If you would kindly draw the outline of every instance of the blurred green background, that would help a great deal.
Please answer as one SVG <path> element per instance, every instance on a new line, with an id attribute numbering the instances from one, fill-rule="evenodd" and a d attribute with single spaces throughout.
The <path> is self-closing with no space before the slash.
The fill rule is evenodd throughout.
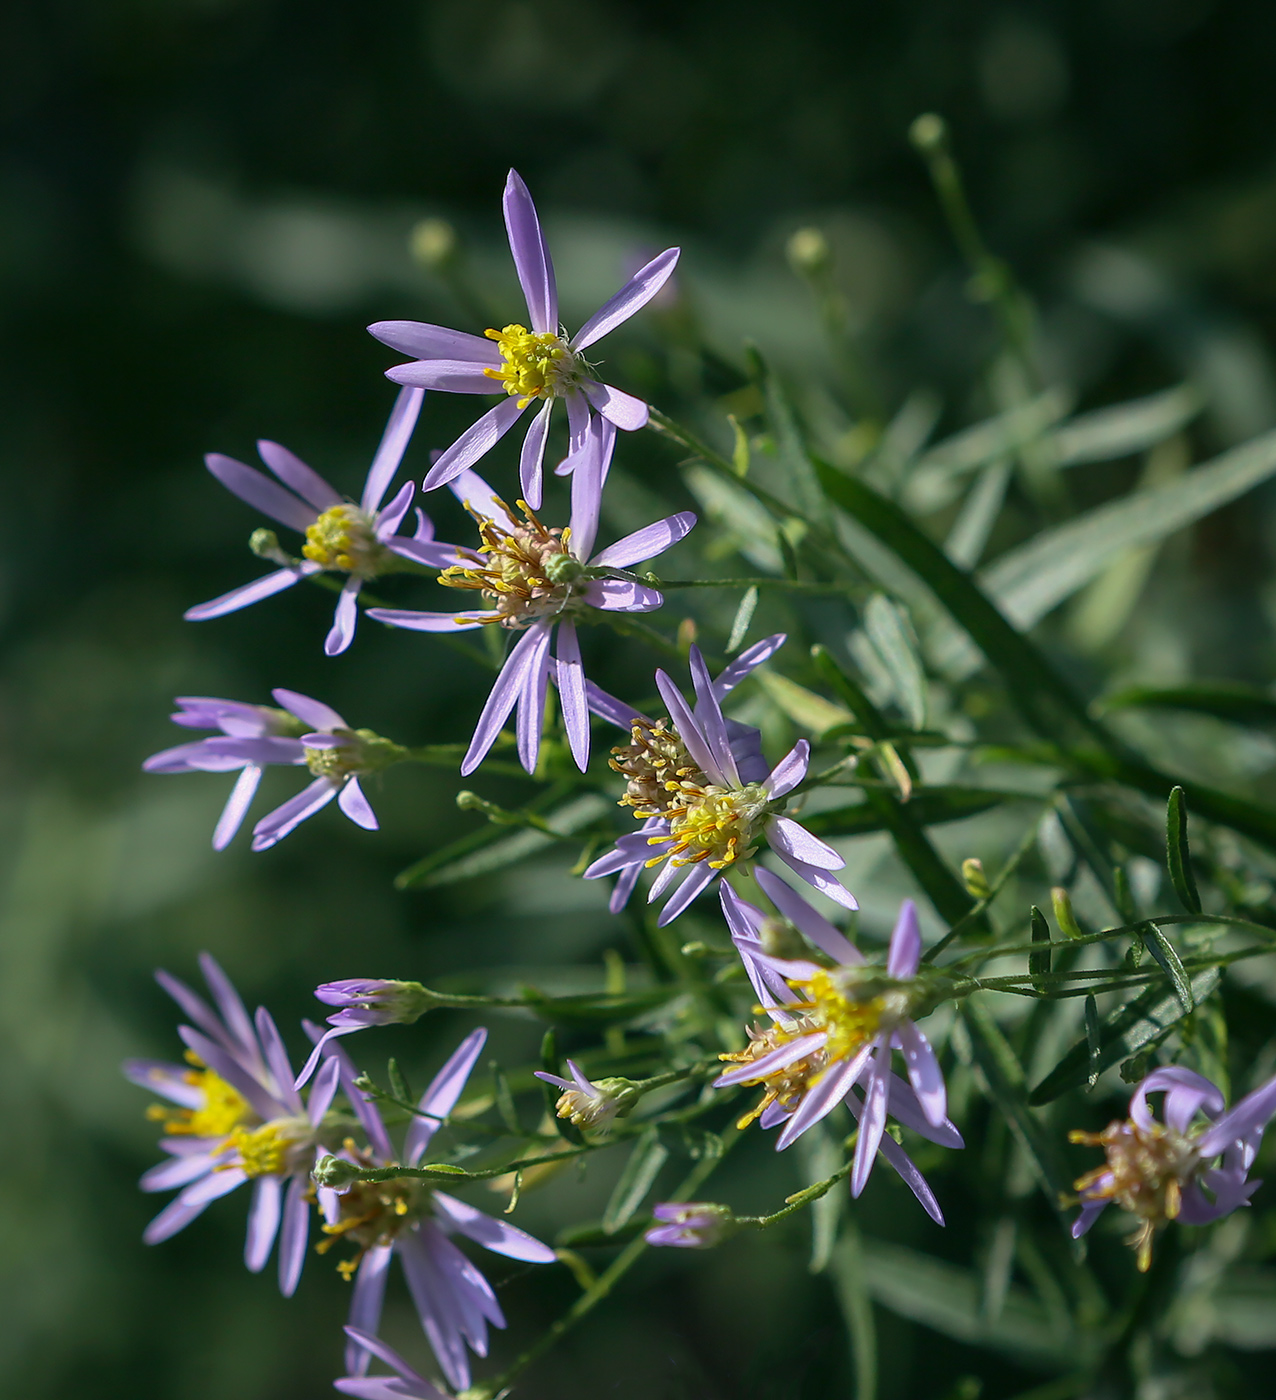
<path id="1" fill-rule="evenodd" d="M 155 1154 L 144 1098 L 117 1074 L 124 1055 L 175 1053 L 173 1014 L 149 976 L 156 963 L 191 979 L 197 950 L 212 949 L 246 994 L 294 1029 L 318 980 L 358 974 L 443 978 L 500 962 L 552 986 L 551 964 L 592 964 L 624 939 L 597 886 L 568 881 L 551 859 L 499 879 L 398 896 L 391 876 L 460 829 L 454 774 L 396 769 L 373 795 L 385 833 L 361 834 L 329 810 L 268 855 L 207 845 L 227 784 L 219 776 L 142 777 L 140 760 L 183 737 L 164 718 L 175 693 L 265 700 L 277 684 L 321 696 L 351 719 L 408 743 L 462 741 L 487 679 L 465 659 L 367 625 L 344 658 L 322 657 L 330 597 L 302 589 L 223 621 L 186 625 L 181 611 L 260 572 L 244 545 L 258 519 L 202 470 L 207 449 L 251 459 L 254 438 L 276 438 L 355 494 L 394 394 L 380 372 L 396 358 L 363 332 L 370 319 L 410 317 L 483 328 L 409 252 L 409 231 L 426 216 L 453 222 L 498 326 L 519 314 L 498 215 L 505 170 L 516 164 L 545 213 L 569 326 L 604 298 L 646 253 L 681 242 L 682 319 L 656 312 L 605 347 L 621 383 L 670 401 L 729 393 L 746 336 L 807 387 L 813 412 L 828 373 L 809 296 L 784 263 L 787 235 L 811 222 L 827 230 L 876 394 L 892 410 L 917 383 L 935 390 L 950 428 L 987 409 L 978 375 L 993 338 L 987 312 L 974 305 L 906 130 L 919 111 L 946 114 L 986 233 L 1038 299 L 1049 371 L 1095 405 L 1191 377 L 1209 395 L 1201 441 L 1216 450 L 1276 424 L 1276 85 L 1276 9 L 1266 0 L 960 0 L 878 4 L 465 0 L 367 5 L 226 0 L 11 0 L 0 12 L 0 294 L 5 322 L 0 434 L 8 523 L 0 568 L 4 644 L 0 985 L 4 1042 L 0 1372 L 22 1396 L 287 1397 L 329 1394 L 345 1293 L 329 1265 L 315 1261 L 292 1303 L 241 1269 L 242 1202 L 223 1202 L 173 1242 L 148 1251 L 138 1235 L 158 1203 L 133 1185 Z M 748 1239 L 707 1260 L 655 1259 L 519 1390 L 531 1399 L 601 1395 L 776 1400 L 847 1392 L 843 1329 L 829 1288 L 808 1276 L 798 1228 L 780 1249 Z M 1100 638 L 1084 666 L 1169 679 L 1188 672 L 1266 682 L 1272 667 L 1271 507 L 1254 500 L 1214 516 L 1172 559 L 1176 624 Z M 884 1396 L 940 1397 L 968 1370 L 996 1397 L 1029 1385 L 1032 1375 L 882 1315 Z M 606 527 L 617 534 L 647 519 L 655 471 L 664 500 L 687 504 L 665 450 L 626 441 Z M 564 1270 L 505 1290 L 513 1340 L 526 1339 L 574 1296 Z M 421 1078 L 468 1027 L 453 1017 L 358 1047 L 372 1065 L 406 1046 Z M 597 1212 L 608 1183 L 566 1179 L 519 1209 L 530 1230 Z M 414 473 L 464 425 L 470 404 L 431 397 L 407 463 Z M 788 1166 L 754 1153 L 749 1181 L 722 1187 L 762 1201 L 792 1188 Z M 904 1240 L 922 1231 L 914 1206 L 877 1185 L 864 1200 Z M 494 1020 L 494 1052 L 511 1062 L 532 1052 L 534 1027 Z M 653 658 L 597 656 L 604 680 L 633 692 Z M 1274 757 L 1255 740 L 1251 771 Z M 443 505 L 440 535 L 462 523 Z"/>

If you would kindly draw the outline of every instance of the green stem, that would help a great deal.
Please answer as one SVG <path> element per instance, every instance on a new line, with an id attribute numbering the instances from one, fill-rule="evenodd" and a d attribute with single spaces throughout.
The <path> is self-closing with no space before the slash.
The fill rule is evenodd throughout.
<path id="1" fill-rule="evenodd" d="M 816 594 L 845 596 L 845 586 L 837 583 L 820 583 L 780 577 L 728 578 L 667 580 L 658 578 L 652 574 L 643 574 L 642 579 L 653 587 L 663 590 L 682 588 L 764 588 L 771 587 L 792 591 Z"/>

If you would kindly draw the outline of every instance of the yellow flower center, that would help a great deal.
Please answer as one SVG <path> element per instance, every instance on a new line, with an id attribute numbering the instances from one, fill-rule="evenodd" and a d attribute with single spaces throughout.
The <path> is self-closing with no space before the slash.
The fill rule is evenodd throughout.
<path id="1" fill-rule="evenodd" d="M 347 1239 L 358 1247 L 356 1255 L 337 1264 L 338 1269 L 347 1280 L 351 1278 L 365 1252 L 374 1246 L 390 1244 L 402 1229 L 420 1216 L 430 1199 L 430 1188 L 423 1183 L 409 1178 L 395 1178 L 384 1182 L 355 1182 L 338 1198 L 340 1214 L 336 1222 L 320 1227 L 328 1238 L 316 1244 L 316 1252 L 322 1254 Z M 369 1167 L 378 1165 L 367 1152 L 357 1148 L 353 1140 L 347 1139 L 344 1145 L 346 1152 L 362 1166 Z"/>
<path id="2" fill-rule="evenodd" d="M 633 807 L 635 818 L 644 820 L 654 816 L 665 816 L 674 804 L 683 783 L 688 781 L 707 785 L 708 780 L 691 759 L 671 721 L 663 719 L 653 724 L 637 717 L 632 723 L 632 744 L 612 748 L 609 767 L 627 778 L 627 790 L 618 805 Z"/>
<path id="3" fill-rule="evenodd" d="M 1159 1123 L 1146 1130 L 1131 1120 L 1112 1122 L 1099 1134 L 1076 1130 L 1069 1133 L 1070 1142 L 1105 1148 L 1106 1163 L 1077 1179 L 1074 1186 L 1086 1201 L 1111 1200 L 1143 1221 L 1138 1231 L 1126 1239 L 1136 1250 L 1139 1271 L 1146 1272 L 1150 1266 L 1155 1230 L 1178 1217 L 1181 1208 L 1183 1187 L 1194 1175 L 1200 1162 L 1193 1139 Z"/>
<path id="4" fill-rule="evenodd" d="M 460 564 L 441 571 L 438 581 L 445 586 L 480 591 L 494 608 L 482 621 L 516 629 L 540 617 L 561 613 L 572 603 L 574 590 L 583 574 L 583 565 L 569 552 L 570 528 L 547 528 L 523 501 L 517 502 L 526 522 L 512 530 L 466 505 L 477 522 L 481 541 L 478 552 L 486 557 L 483 566 Z M 512 520 L 513 514 L 502 500 L 497 502 Z"/>
<path id="5" fill-rule="evenodd" d="M 814 1051 L 808 1056 L 769 1073 L 742 1081 L 746 1086 L 764 1085 L 764 1096 L 756 1106 L 738 1120 L 737 1126 L 741 1131 L 758 1118 L 772 1104 L 777 1102 L 790 1111 L 795 1110 L 808 1088 L 817 1081 L 830 1061 L 823 1048 Z M 764 1030 L 748 1027 L 749 1043 L 742 1051 L 719 1054 L 720 1060 L 741 1065 L 750 1064 L 819 1028 L 809 1021 L 799 1020 L 790 1027 L 774 1025 Z"/>
<path id="6" fill-rule="evenodd" d="M 509 324 L 501 330 L 487 329 L 484 336 L 495 341 L 505 365 L 499 368 L 485 368 L 483 374 L 501 382 L 506 393 L 519 398 L 518 408 L 523 409 L 534 399 L 547 399 L 560 396 L 574 385 L 580 376 L 582 360 L 557 334 L 549 332 L 535 333 L 518 324 Z"/>
<path id="7" fill-rule="evenodd" d="M 254 1129 L 237 1127 L 231 1132 L 224 1146 L 235 1150 L 238 1159 L 224 1165 L 239 1167 L 251 1178 L 269 1175 L 285 1175 L 291 1172 L 295 1164 L 295 1149 L 309 1140 L 312 1134 L 309 1122 L 299 1119 L 285 1118 L 274 1120 Z"/>
<path id="8" fill-rule="evenodd" d="M 844 969 L 820 971 L 806 981 L 790 980 L 790 986 L 804 995 L 806 1002 L 796 1008 L 829 1036 L 826 1049 L 830 1062 L 849 1058 L 882 1029 L 884 1021 L 897 1019 L 900 1009 L 889 1004 L 900 994 L 882 993 L 877 977 L 862 987 L 846 977 Z"/>
<path id="9" fill-rule="evenodd" d="M 154 1104 L 147 1109 L 147 1119 L 162 1123 L 165 1135 L 219 1138 L 225 1137 L 242 1124 L 255 1116 L 250 1106 L 234 1087 L 207 1068 L 191 1052 L 187 1052 L 187 1060 L 198 1067 L 183 1075 L 185 1082 L 199 1089 L 203 1096 L 202 1106 L 193 1109 Z"/>
<path id="10" fill-rule="evenodd" d="M 358 507 L 349 503 L 342 503 L 325 510 L 306 531 L 306 542 L 301 551 L 305 558 L 325 569 L 345 571 L 366 578 L 374 577 L 392 563 L 389 554 L 376 538 L 372 518 Z"/>
<path id="11" fill-rule="evenodd" d="M 766 807 L 767 797 L 762 785 L 756 783 L 733 789 L 672 777 L 664 784 L 672 796 L 664 814 L 670 826 L 669 833 L 648 837 L 648 845 L 664 845 L 668 848 L 645 863 L 651 868 L 667 857 L 676 866 L 707 860 L 712 868 L 721 869 L 752 855 L 757 849 L 753 843 Z"/>

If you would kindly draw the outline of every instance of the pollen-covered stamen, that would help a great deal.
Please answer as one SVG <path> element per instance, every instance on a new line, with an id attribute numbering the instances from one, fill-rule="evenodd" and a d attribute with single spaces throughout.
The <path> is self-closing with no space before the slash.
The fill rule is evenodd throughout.
<path id="1" fill-rule="evenodd" d="M 432 1191 L 425 1183 L 405 1177 L 397 1177 L 383 1182 L 354 1181 L 338 1198 L 338 1217 L 321 1227 L 327 1238 L 316 1245 L 316 1252 L 324 1254 L 335 1245 L 348 1240 L 358 1247 L 354 1257 L 340 1261 L 336 1267 L 349 1282 L 365 1253 L 374 1246 L 391 1244 L 399 1232 L 420 1216 L 429 1203 Z M 365 1150 L 357 1148 L 353 1140 L 347 1139 L 344 1145 L 345 1153 L 365 1169 L 379 1165 Z"/>
<path id="2" fill-rule="evenodd" d="M 807 1056 L 756 1078 L 741 1081 L 745 1086 L 764 1085 L 764 1096 L 756 1106 L 738 1120 L 737 1127 L 742 1130 L 758 1118 L 775 1102 L 791 1112 L 796 1109 L 803 1096 L 828 1066 L 830 1059 L 824 1048 L 817 1048 Z M 749 1065 L 820 1028 L 805 1018 L 795 1018 L 790 1023 L 761 1029 L 754 1026 L 746 1027 L 750 1042 L 742 1051 L 719 1054 L 719 1060 L 739 1065 Z"/>
<path id="3" fill-rule="evenodd" d="M 632 724 L 632 743 L 612 748 L 608 766 L 627 779 L 626 793 L 617 805 L 633 807 L 635 817 L 642 819 L 666 815 L 674 804 L 682 782 L 705 784 L 709 781 L 690 757 L 680 737 L 670 721 L 664 718 L 653 724 L 641 718 L 635 718 Z"/>
<path id="4" fill-rule="evenodd" d="M 1070 1142 L 1103 1147 L 1107 1163 L 1077 1179 L 1075 1186 L 1085 1202 L 1113 1201 L 1144 1222 L 1126 1241 L 1137 1250 L 1138 1270 L 1146 1272 L 1150 1265 L 1155 1230 L 1179 1216 L 1183 1191 L 1201 1165 L 1194 1139 L 1158 1122 L 1145 1129 L 1130 1119 L 1111 1123 L 1099 1134 L 1076 1130 L 1069 1133 Z"/>
<path id="5" fill-rule="evenodd" d="M 147 1119 L 162 1123 L 166 1135 L 223 1138 L 255 1116 L 249 1104 L 236 1089 L 208 1068 L 189 1050 L 185 1057 L 195 1068 L 183 1075 L 186 1083 L 198 1089 L 203 1096 L 203 1102 L 199 1108 L 184 1108 L 155 1104 L 147 1108 Z"/>
<path id="6" fill-rule="evenodd" d="M 551 332 L 534 333 L 517 323 L 505 326 L 502 330 L 488 329 L 483 334 L 496 343 L 504 365 L 499 368 L 484 368 L 483 375 L 501 382 L 506 393 L 519 399 L 518 408 L 523 409 L 534 400 L 559 397 L 573 388 L 582 376 L 584 362 L 559 335 Z"/>
<path id="7" fill-rule="evenodd" d="M 395 558 L 376 538 L 373 517 L 351 503 L 342 503 L 324 511 L 306 531 L 306 542 L 301 551 L 305 558 L 327 570 L 339 570 L 371 579 L 395 565 Z"/>
<path id="8" fill-rule="evenodd" d="M 755 840 L 766 812 L 768 796 L 762 784 L 752 783 L 740 788 L 728 788 L 689 779 L 671 780 L 667 784 L 671 798 L 664 815 L 670 826 L 670 832 L 649 837 L 648 844 L 668 847 L 645 863 L 650 868 L 668 857 L 676 867 L 707 860 L 711 868 L 722 869 L 757 852 Z"/>
<path id="9" fill-rule="evenodd" d="M 478 524 L 481 541 L 478 552 L 486 557 L 483 564 L 463 563 L 444 570 L 437 581 L 446 586 L 480 591 L 495 610 L 482 621 L 516 629 L 540 617 L 558 615 L 574 605 L 576 588 L 585 574 L 585 567 L 570 551 L 570 528 L 552 528 L 545 526 L 522 500 L 517 503 L 526 521 L 512 529 L 466 505 Z M 502 500 L 497 502 L 512 522 L 513 514 Z"/>
<path id="10" fill-rule="evenodd" d="M 402 760 L 409 751 L 368 729 L 353 730 L 333 730 L 332 734 L 339 742 L 330 746 L 304 748 L 304 756 L 309 770 L 314 777 L 325 777 L 337 782 L 342 782 L 349 777 L 378 771 Z"/>
<path id="11" fill-rule="evenodd" d="M 234 1157 L 218 1169 L 239 1168 L 250 1178 L 270 1175 L 283 1176 L 292 1174 L 302 1166 L 308 1156 L 313 1139 L 313 1128 L 306 1118 L 287 1117 L 272 1120 L 256 1128 L 235 1127 L 223 1146 L 234 1151 Z"/>
<path id="12" fill-rule="evenodd" d="M 827 1051 L 830 1061 L 847 1059 L 884 1030 L 890 1029 L 909 1014 L 909 996 L 906 988 L 882 976 L 879 969 L 844 966 L 820 971 L 806 980 L 789 979 L 789 985 L 805 999 L 794 1008 L 828 1036 Z"/>

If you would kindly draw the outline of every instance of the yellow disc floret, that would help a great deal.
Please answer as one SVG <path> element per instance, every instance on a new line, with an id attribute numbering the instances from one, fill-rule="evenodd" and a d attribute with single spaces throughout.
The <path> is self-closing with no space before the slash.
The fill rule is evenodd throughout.
<path id="1" fill-rule="evenodd" d="M 365 1252 L 374 1246 L 390 1244 L 403 1228 L 418 1218 L 429 1203 L 432 1193 L 426 1183 L 406 1177 L 396 1177 L 384 1182 L 354 1181 L 338 1197 L 338 1218 L 320 1227 L 327 1238 L 316 1245 L 316 1251 L 322 1254 L 345 1240 L 357 1245 L 357 1253 L 353 1258 L 340 1261 L 336 1267 L 349 1282 Z M 379 1165 L 368 1152 L 357 1147 L 353 1140 L 347 1138 L 343 1149 L 350 1159 L 365 1168 Z"/>
<path id="2" fill-rule="evenodd" d="M 551 332 L 532 333 L 520 324 L 509 324 L 501 330 L 487 329 L 484 336 L 495 341 L 504 364 L 501 368 L 484 368 L 485 376 L 501 382 L 506 393 L 519 399 L 518 408 L 523 409 L 535 399 L 547 399 L 559 396 L 571 388 L 580 376 L 582 360 L 558 335 Z"/>
<path id="3" fill-rule="evenodd" d="M 829 1037 L 826 1048 L 830 1061 L 847 1059 L 878 1034 L 888 1013 L 888 995 L 874 992 L 876 988 L 861 989 L 853 983 L 848 985 L 840 969 L 820 971 L 805 981 L 790 980 L 790 986 L 804 995 L 808 1004 L 798 1006 Z"/>
<path id="4" fill-rule="evenodd" d="M 667 857 L 676 866 L 707 861 L 712 868 L 721 869 L 752 855 L 757 850 L 754 840 L 765 812 L 767 796 L 762 784 L 749 784 L 741 788 L 728 788 L 686 780 L 670 779 L 666 785 L 673 795 L 665 814 L 670 828 L 669 833 L 650 836 L 647 843 L 668 848 L 647 862 L 649 868 Z"/>
<path id="5" fill-rule="evenodd" d="M 829 1063 L 829 1058 L 823 1048 L 816 1048 L 807 1056 L 757 1078 L 741 1081 L 745 1086 L 764 1085 L 764 1096 L 756 1106 L 738 1120 L 737 1127 L 742 1131 L 775 1102 L 791 1112 L 796 1109 L 808 1088 L 817 1081 Z M 749 1043 L 742 1051 L 719 1054 L 719 1060 L 740 1065 L 751 1064 L 819 1028 L 802 1018 L 787 1025 L 774 1025 L 763 1030 L 751 1026 L 747 1028 Z"/>
<path id="6" fill-rule="evenodd" d="M 387 565 L 392 563 L 389 554 L 377 539 L 372 518 L 357 506 L 343 502 L 324 511 L 306 531 L 306 542 L 301 551 L 305 558 L 327 570 L 340 570 L 369 579 L 384 571 Z"/>
<path id="7" fill-rule="evenodd" d="M 237 1158 L 223 1165 L 242 1169 L 248 1178 L 288 1174 L 295 1168 L 295 1150 L 309 1141 L 311 1134 L 309 1122 L 299 1119 L 281 1118 L 252 1129 L 236 1127 L 223 1146 L 234 1150 Z"/>
<path id="8" fill-rule="evenodd" d="M 249 1104 L 236 1089 L 215 1073 L 205 1067 L 192 1052 L 187 1052 L 187 1060 L 197 1067 L 182 1076 L 186 1083 L 198 1089 L 204 1098 L 199 1108 L 179 1108 L 156 1104 L 147 1109 L 148 1120 L 161 1122 L 166 1135 L 223 1138 L 255 1116 Z"/>

